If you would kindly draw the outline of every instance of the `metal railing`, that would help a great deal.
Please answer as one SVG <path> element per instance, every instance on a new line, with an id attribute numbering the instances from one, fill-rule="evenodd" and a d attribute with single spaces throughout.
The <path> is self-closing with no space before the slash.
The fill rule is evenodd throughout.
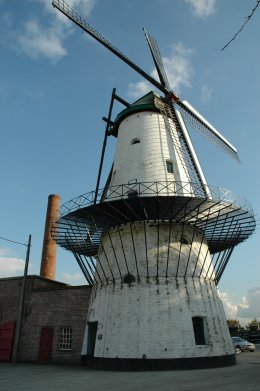
<path id="1" fill-rule="evenodd" d="M 205 194 L 198 183 L 184 182 L 179 182 L 169 181 L 167 182 L 161 181 L 155 182 L 142 182 L 131 184 L 124 184 L 112 186 L 106 189 L 99 189 L 97 199 L 97 203 L 110 201 L 128 198 L 131 192 L 135 192 L 135 197 L 164 196 L 195 197 L 205 199 Z M 252 209 L 251 205 L 246 201 L 227 189 L 218 187 L 207 186 L 210 193 L 210 200 L 220 201 L 224 202 L 231 203 L 247 211 L 253 210 Z M 74 198 L 62 205 L 59 211 L 61 217 L 76 210 L 87 206 L 94 205 L 95 195 L 95 191 L 91 191 Z"/>

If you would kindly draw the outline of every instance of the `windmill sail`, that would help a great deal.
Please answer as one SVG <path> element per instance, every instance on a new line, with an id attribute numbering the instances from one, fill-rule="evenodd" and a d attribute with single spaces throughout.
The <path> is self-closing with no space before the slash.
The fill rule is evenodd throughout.
<path id="1" fill-rule="evenodd" d="M 181 113 L 183 117 L 188 124 L 196 130 L 213 143 L 226 152 L 233 158 L 239 162 L 240 161 L 238 155 L 236 148 L 230 143 L 220 133 L 190 104 L 186 101 L 177 101 L 180 108 Z"/>
<path id="2" fill-rule="evenodd" d="M 190 104 L 186 101 L 178 100 L 176 103 L 180 108 L 183 117 L 188 123 L 191 126 L 205 137 L 216 145 L 223 150 L 232 156 L 235 160 L 239 161 L 239 160 L 236 148 L 223 137 L 202 115 Z M 144 32 L 149 46 L 160 81 L 163 86 L 170 92 L 170 87 L 165 69 L 163 63 L 158 45 L 156 40 L 144 29 Z"/>
<path id="3" fill-rule="evenodd" d="M 158 98 L 154 101 L 157 107 L 164 118 L 165 126 L 169 134 L 179 159 L 181 166 L 190 182 L 192 187 L 192 192 L 198 196 L 198 195 L 202 196 L 206 195 L 205 184 L 205 180 L 204 175 L 201 175 L 200 169 L 197 165 L 181 126 L 174 106 L 170 102 L 165 102 L 161 99 Z"/>
<path id="4" fill-rule="evenodd" d="M 162 100 L 160 100 L 159 108 L 163 117 L 169 134 L 179 156 L 179 158 L 183 168 L 194 187 L 193 192 L 203 194 L 205 191 L 206 181 L 197 159 L 195 160 L 189 144 L 185 135 L 175 108 L 171 101 L 167 100 L 167 94 L 165 101 L 162 105 Z M 163 86 L 170 92 L 170 87 L 158 45 L 156 40 L 144 28 L 144 32 L 150 49 L 159 78 Z M 173 132 L 172 126 L 168 123 L 170 119 L 174 124 L 174 128 L 176 128 L 176 132 Z"/>
<path id="5" fill-rule="evenodd" d="M 170 91 L 170 87 L 169 83 L 162 60 L 157 42 L 145 29 L 143 29 L 149 46 L 152 55 L 157 71 L 161 84 L 169 91 Z"/>
<path id="6" fill-rule="evenodd" d="M 169 83 L 164 69 L 158 46 L 154 38 L 150 34 L 146 33 L 147 40 L 159 75 L 160 82 L 156 80 L 137 65 L 127 57 L 91 26 L 82 19 L 80 15 L 63 0 L 53 0 L 51 4 L 55 7 L 67 17 L 87 33 L 89 34 L 128 65 L 158 89 L 165 94 L 165 96 L 179 106 L 182 113 L 183 117 L 190 125 L 223 150 L 232 156 L 235 160 L 239 161 L 236 149 L 211 125 L 187 102 L 179 100 L 178 96 L 171 91 L 169 87 Z"/>

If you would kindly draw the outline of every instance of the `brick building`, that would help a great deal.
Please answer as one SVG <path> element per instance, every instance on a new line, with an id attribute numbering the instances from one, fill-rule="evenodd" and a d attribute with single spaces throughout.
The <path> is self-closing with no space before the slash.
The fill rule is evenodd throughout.
<path id="1" fill-rule="evenodd" d="M 35 275 L 27 277 L 21 335 L 19 347 L 19 360 L 25 362 L 33 361 L 73 363 L 80 363 L 82 346 L 86 322 L 86 316 L 91 290 L 91 286 L 71 286 Z M 20 296 L 23 277 L 0 278 L 0 359 L 6 356 L 6 349 L 12 349 L 14 334 L 10 331 L 17 321 Z"/>

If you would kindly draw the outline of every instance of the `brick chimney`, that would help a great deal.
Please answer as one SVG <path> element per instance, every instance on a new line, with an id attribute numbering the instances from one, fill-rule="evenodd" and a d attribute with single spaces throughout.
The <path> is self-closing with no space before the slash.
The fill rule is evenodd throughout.
<path id="1" fill-rule="evenodd" d="M 52 239 L 51 233 L 51 229 L 53 224 L 58 217 L 58 210 L 60 206 L 60 199 L 59 195 L 51 194 L 48 198 L 48 203 L 46 217 L 44 237 L 43 242 L 41 263 L 40 276 L 53 280 L 55 280 L 56 266 L 56 241 Z"/>

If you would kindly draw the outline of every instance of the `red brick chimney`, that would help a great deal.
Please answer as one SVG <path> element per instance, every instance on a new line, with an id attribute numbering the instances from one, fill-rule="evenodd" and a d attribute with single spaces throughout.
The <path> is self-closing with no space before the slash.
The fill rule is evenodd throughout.
<path id="1" fill-rule="evenodd" d="M 40 276 L 53 280 L 55 280 L 56 266 L 56 241 L 52 239 L 51 233 L 51 229 L 53 224 L 58 217 L 58 210 L 60 206 L 60 199 L 59 195 L 51 194 L 48 198 L 48 203 L 46 217 L 45 229 L 43 242 L 41 263 Z"/>

